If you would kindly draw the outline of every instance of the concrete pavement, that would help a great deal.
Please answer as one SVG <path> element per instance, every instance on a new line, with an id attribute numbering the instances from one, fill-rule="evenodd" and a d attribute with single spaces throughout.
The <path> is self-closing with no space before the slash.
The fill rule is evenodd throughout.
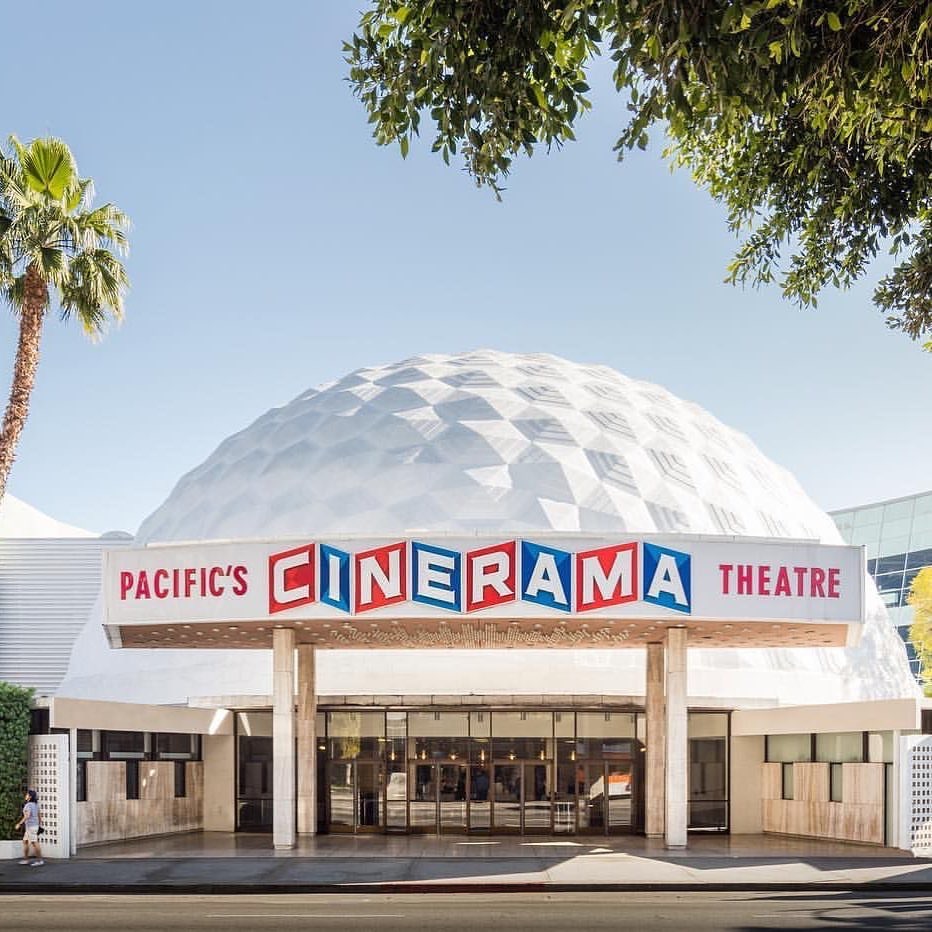
<path id="1" fill-rule="evenodd" d="M 114 893 L 373 893 L 493 891 L 603 891 L 716 890 L 729 891 L 838 889 L 905 890 L 932 892 L 932 859 L 920 859 L 889 849 L 760 836 L 691 837 L 688 850 L 672 852 L 644 838 L 522 838 L 330 836 L 304 840 L 295 851 L 275 852 L 266 837 L 196 833 L 86 849 L 69 861 L 49 861 L 41 868 L 22 867 L 14 861 L 0 863 L 0 893 L 49 892 Z"/>

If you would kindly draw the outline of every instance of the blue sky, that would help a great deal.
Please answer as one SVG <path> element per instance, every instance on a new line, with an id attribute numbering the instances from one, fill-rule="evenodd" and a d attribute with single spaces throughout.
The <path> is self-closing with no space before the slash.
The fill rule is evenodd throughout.
<path id="1" fill-rule="evenodd" d="M 932 357 L 886 326 L 870 301 L 870 282 L 846 293 L 826 293 L 817 311 L 801 311 L 782 301 L 778 291 L 741 291 L 721 282 L 734 245 L 720 209 L 681 172 L 671 174 L 655 151 L 635 154 L 619 166 L 611 150 L 625 111 L 602 66 L 593 75 L 595 110 L 580 123 L 576 145 L 516 163 L 503 204 L 428 152 L 427 138 L 406 159 L 371 142 L 364 112 L 346 83 L 340 42 L 354 31 L 359 3 L 54 3 L 40 42 L 5 42 L 3 70 L 17 81 L 0 106 L 0 135 L 59 135 L 68 141 L 102 199 L 118 203 L 134 220 L 126 323 L 95 346 L 75 327 L 49 321 L 32 409 L 9 486 L 12 493 L 61 520 L 96 530 L 136 529 L 184 473 L 204 459 L 224 437 L 305 389 L 354 369 L 423 352 L 450 352 L 480 347 L 556 353 L 575 360 L 608 364 L 631 376 L 658 382 L 750 435 L 765 453 L 794 472 L 815 500 L 828 509 L 932 489 Z M 0 315 L 3 379 L 8 379 L 15 340 L 13 320 Z M 25 17 L 24 7 L 0 0 L 5 23 Z"/>

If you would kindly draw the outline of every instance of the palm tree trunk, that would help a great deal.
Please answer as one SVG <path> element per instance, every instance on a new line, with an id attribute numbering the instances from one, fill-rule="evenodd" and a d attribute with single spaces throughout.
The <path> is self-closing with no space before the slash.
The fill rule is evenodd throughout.
<path id="1" fill-rule="evenodd" d="M 34 262 L 27 268 L 23 304 L 20 314 L 19 336 L 15 359 L 13 376 L 9 399 L 0 428 L 0 503 L 5 495 L 7 482 L 13 463 L 18 442 L 28 415 L 29 405 L 39 359 L 39 352 L 43 321 L 48 299 L 47 286 Z"/>

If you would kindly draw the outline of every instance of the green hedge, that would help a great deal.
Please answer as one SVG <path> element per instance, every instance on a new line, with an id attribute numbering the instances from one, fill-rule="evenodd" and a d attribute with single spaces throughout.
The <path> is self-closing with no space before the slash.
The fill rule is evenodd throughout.
<path id="1" fill-rule="evenodd" d="M 28 775 L 28 738 L 30 727 L 30 712 L 33 690 L 20 687 L 0 681 L 0 838 L 20 837 L 12 829 L 21 816 L 24 792 Z"/>

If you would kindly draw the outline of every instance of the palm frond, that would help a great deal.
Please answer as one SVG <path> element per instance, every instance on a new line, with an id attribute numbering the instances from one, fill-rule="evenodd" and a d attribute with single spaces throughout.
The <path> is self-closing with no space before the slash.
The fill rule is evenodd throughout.
<path id="1" fill-rule="evenodd" d="M 81 180 L 78 175 L 76 162 L 69 147 L 60 139 L 53 137 L 37 138 L 24 147 L 14 135 L 10 141 L 16 150 L 27 188 L 49 199 L 68 204 L 77 192 L 78 196 L 75 207 L 80 203 L 80 193 Z"/>
<path id="2" fill-rule="evenodd" d="M 22 304 L 22 286 L 27 268 L 37 269 L 49 290 L 49 300 L 57 300 L 62 318 L 77 317 L 85 331 L 94 338 L 101 335 L 110 319 L 121 320 L 128 276 L 117 256 L 128 252 L 129 217 L 110 202 L 93 208 L 94 188 L 92 180 L 80 178 L 73 155 L 64 141 L 51 137 L 33 140 L 28 145 L 11 135 L 9 154 L 0 153 L 0 294 L 16 311 Z"/>
<path id="3" fill-rule="evenodd" d="M 76 316 L 86 333 L 93 338 L 102 335 L 110 318 L 120 322 L 123 317 L 123 296 L 129 285 L 128 277 L 123 264 L 107 249 L 93 249 L 80 252 L 70 261 L 67 281 L 62 284 L 60 305 L 62 320 Z"/>

